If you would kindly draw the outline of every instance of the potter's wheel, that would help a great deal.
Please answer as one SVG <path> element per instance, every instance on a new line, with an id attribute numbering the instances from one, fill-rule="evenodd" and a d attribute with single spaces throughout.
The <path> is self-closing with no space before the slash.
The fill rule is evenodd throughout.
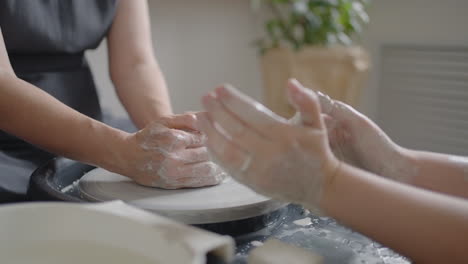
<path id="1" fill-rule="evenodd" d="M 202 188 L 185 189 L 177 190 L 167 190 L 156 188 L 145 187 L 137 184 L 128 178 L 99 168 L 90 171 L 82 177 L 79 184 L 81 193 L 85 198 L 91 201 L 98 201 L 121 200 L 127 203 L 143 209 L 157 213 L 188 224 L 203 224 L 224 222 L 245 219 L 265 214 L 276 210 L 285 204 L 257 194 L 248 188 L 238 183 L 231 178 L 227 178 L 220 185 Z"/>

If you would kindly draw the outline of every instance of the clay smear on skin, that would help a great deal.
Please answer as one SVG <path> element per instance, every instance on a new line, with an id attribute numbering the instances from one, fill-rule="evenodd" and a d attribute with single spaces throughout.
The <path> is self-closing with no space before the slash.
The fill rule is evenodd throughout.
<path id="1" fill-rule="evenodd" d="M 190 142 L 190 137 L 194 137 L 195 140 L 198 135 L 185 134 L 177 132 L 172 133 L 173 139 L 165 144 L 151 139 L 159 135 L 165 137 L 164 133 L 171 133 L 170 129 L 161 125 L 156 125 L 150 129 L 149 136 L 146 137 L 140 145 L 141 149 L 157 152 L 164 158 L 160 161 L 151 160 L 144 164 L 139 169 L 142 171 L 152 174 L 156 174 L 160 177 L 156 181 L 152 183 L 153 186 L 168 185 L 167 188 L 178 187 L 182 184 L 181 179 L 185 181 L 183 186 L 198 186 L 206 184 L 212 185 L 220 183 L 227 175 L 215 164 L 211 162 L 204 164 L 206 172 L 202 175 L 194 169 L 193 171 L 183 177 L 168 177 L 169 164 L 168 159 L 177 160 L 183 163 L 187 163 L 191 161 L 183 157 L 174 154 L 173 151 L 184 142 Z M 204 135 L 199 135 L 199 144 L 203 143 L 206 139 Z M 181 170 L 178 166 L 175 170 Z M 200 170 L 202 168 L 196 168 Z"/>
<path id="2" fill-rule="evenodd" d="M 360 148 L 356 151 L 361 152 L 366 156 L 355 158 L 362 159 L 361 162 L 365 162 L 364 167 L 382 176 L 390 178 L 402 182 L 409 182 L 419 173 L 419 169 L 415 167 L 407 160 L 399 155 L 398 150 L 398 146 L 392 142 L 384 132 L 380 130 L 377 135 L 364 135 L 360 134 L 353 144 Z M 342 118 L 346 118 L 352 125 L 354 121 L 352 117 L 346 117 L 347 115 L 353 109 L 346 109 L 349 107 L 346 104 L 334 101 L 329 96 L 319 92 L 319 97 L 326 113 L 332 115 L 333 112 L 340 111 L 342 115 Z M 349 135 L 347 135 L 351 141 L 352 140 Z"/>

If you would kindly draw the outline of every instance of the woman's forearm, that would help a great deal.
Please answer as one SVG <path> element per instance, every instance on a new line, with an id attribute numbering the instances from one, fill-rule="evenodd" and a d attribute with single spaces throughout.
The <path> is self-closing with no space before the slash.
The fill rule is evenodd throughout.
<path id="1" fill-rule="evenodd" d="M 344 164 L 339 169 L 332 182 L 328 184 L 322 202 L 322 208 L 331 216 L 356 230 L 409 257 L 417 263 L 444 263 L 449 259 L 454 263 L 468 263 L 468 255 L 465 250 L 468 242 L 468 201 L 409 186 L 385 179 Z"/>
<path id="2" fill-rule="evenodd" d="M 457 196 L 464 198 L 468 198 L 468 158 L 458 156 L 443 154 L 420 151 L 407 150 L 405 156 L 411 162 L 407 163 L 413 168 L 407 178 L 407 182 L 412 185 L 435 191 Z"/>
<path id="3" fill-rule="evenodd" d="M 152 43 L 151 28 L 147 1 L 121 0 L 115 18 L 108 36 L 109 69 L 111 77 L 120 100 L 123 104 L 137 127 L 142 128 L 152 121 L 162 116 L 172 115 L 172 111 L 167 88 L 164 77 L 156 60 Z"/>
<path id="4" fill-rule="evenodd" d="M 70 108 L 36 87 L 15 77 L 9 73 L 2 73 L 0 77 L 0 129 L 17 136 L 48 151 L 93 165 L 97 165 L 111 170 L 122 158 L 118 156 L 117 148 L 121 146 L 128 133 L 112 128 L 98 121 L 92 119 Z"/>
<path id="5" fill-rule="evenodd" d="M 399 182 L 434 191 L 464 198 L 468 198 L 468 158 L 452 155 L 428 152 L 412 150 L 395 145 L 390 148 L 385 148 L 385 146 L 377 150 L 379 154 L 371 153 L 366 153 L 367 157 L 367 166 L 363 166 L 364 169 L 376 174 Z"/>
<path id="6" fill-rule="evenodd" d="M 142 63 L 129 68 L 124 72 L 114 73 L 112 78 L 118 95 L 120 100 L 128 112 L 130 116 L 138 128 L 143 128 L 158 117 L 172 115 L 172 109 L 166 84 L 162 73 L 157 64 Z"/>

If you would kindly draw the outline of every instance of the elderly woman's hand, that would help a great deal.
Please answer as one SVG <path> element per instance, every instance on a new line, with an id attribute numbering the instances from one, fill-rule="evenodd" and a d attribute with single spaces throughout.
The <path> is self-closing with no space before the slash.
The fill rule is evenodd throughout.
<path id="1" fill-rule="evenodd" d="M 208 113 L 199 117 L 201 130 L 207 135 L 207 145 L 215 160 L 235 178 L 258 192 L 278 199 L 318 206 L 327 186 L 333 179 L 333 175 L 340 163 L 334 156 L 329 147 L 325 125 L 320 117 L 320 105 L 316 93 L 297 85 L 289 85 L 288 91 L 295 105 L 302 113 L 303 117 L 310 121 L 307 126 L 289 124 L 287 120 L 276 115 L 259 103 L 228 86 L 219 87 L 214 93 L 206 95 L 203 99 L 203 104 Z"/>
<path id="2" fill-rule="evenodd" d="M 188 113 L 189 114 L 177 115 L 161 118 L 157 120 L 138 132 L 130 135 L 127 140 L 126 149 L 127 153 L 123 168 L 119 173 L 130 177 L 139 184 L 152 187 L 158 187 L 166 189 L 174 189 L 190 187 L 199 187 L 219 184 L 225 178 L 226 174 L 221 168 L 210 160 L 207 149 L 204 145 L 206 137 L 200 132 L 196 130 L 197 117 L 196 114 Z"/>

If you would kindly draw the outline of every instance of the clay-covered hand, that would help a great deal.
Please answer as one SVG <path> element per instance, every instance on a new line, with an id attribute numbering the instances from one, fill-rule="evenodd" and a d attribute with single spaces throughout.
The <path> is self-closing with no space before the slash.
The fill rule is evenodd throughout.
<path id="1" fill-rule="evenodd" d="M 277 199 L 294 202 L 303 203 L 313 207 L 318 206 L 323 194 L 325 185 L 332 180 L 333 175 L 339 164 L 329 147 L 325 126 L 320 116 L 320 107 L 317 96 L 314 92 L 293 86 L 289 86 L 289 93 L 295 98 L 295 102 L 310 120 L 316 120 L 308 126 L 293 125 L 283 118 L 278 116 L 262 105 L 229 86 L 225 85 L 216 89 L 214 93 L 210 93 L 203 98 L 203 104 L 208 114 L 199 117 L 201 129 L 207 136 L 207 145 L 213 158 L 233 177 L 260 193 Z M 307 93 L 307 97 L 303 97 L 302 93 Z"/>
<path id="2" fill-rule="evenodd" d="M 129 136 L 127 140 L 128 152 L 125 169 L 121 173 L 130 177 L 139 184 L 147 186 L 169 189 L 174 189 L 190 187 L 199 187 L 219 184 L 226 177 L 226 173 L 217 165 L 210 161 L 207 149 L 204 145 L 206 138 L 202 133 L 196 130 L 197 115 L 193 113 L 171 116 L 162 118 L 150 124 L 143 129 Z"/>
<path id="3" fill-rule="evenodd" d="M 329 141 L 332 149 L 336 156 L 341 160 L 376 174 L 404 182 L 411 177 L 412 167 L 409 160 L 405 155 L 405 150 L 392 141 L 384 132 L 380 127 L 367 117 L 350 106 L 342 102 L 332 99 L 328 96 L 318 91 L 318 94 L 322 112 L 322 118 L 325 122 L 327 128 Z M 307 126 L 309 122 L 313 122 L 315 120 L 309 120 L 297 114 L 294 119 Z M 297 85 L 297 82 L 291 82 L 290 85 Z"/>

